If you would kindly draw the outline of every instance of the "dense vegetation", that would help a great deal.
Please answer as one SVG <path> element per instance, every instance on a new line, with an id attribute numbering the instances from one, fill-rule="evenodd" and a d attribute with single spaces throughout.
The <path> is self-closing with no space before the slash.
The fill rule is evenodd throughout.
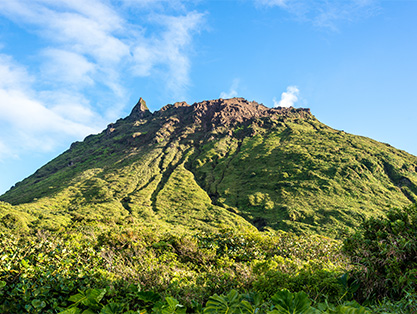
<path id="1" fill-rule="evenodd" d="M 45 231 L 12 233 L 2 225 L 0 265 L 0 313 L 82 313 L 137 313 L 369 313 L 413 313 L 417 308 L 416 259 L 417 205 L 400 209 L 393 209 L 384 217 L 367 219 L 356 234 L 348 235 L 345 242 L 317 235 L 301 236 L 281 231 L 231 230 L 224 229 L 216 233 L 201 233 L 193 235 L 167 233 L 141 226 L 99 225 L 75 225 L 68 229 L 53 232 Z"/>
<path id="2" fill-rule="evenodd" d="M 415 313 L 417 309 L 417 205 L 410 205 L 417 202 L 417 157 L 369 139 L 334 130 L 321 123 L 305 109 L 284 108 L 272 109 L 240 99 L 203 102 L 189 107 L 185 102 L 169 105 L 151 115 L 142 99 L 128 117 L 108 126 L 101 134 L 89 136 L 21 182 L 0 198 L 0 313 L 122 314 L 143 313 L 227 313 L 231 314 L 324 313 Z"/>
<path id="3" fill-rule="evenodd" d="M 304 291 L 317 302 L 336 302 L 342 300 L 348 291 L 339 282 L 341 277 L 349 268 L 347 260 L 340 252 L 340 243 L 335 240 L 318 236 L 298 237 L 293 234 L 269 232 L 265 233 L 251 232 L 234 233 L 229 230 L 214 234 L 199 234 L 194 236 L 162 234 L 155 230 L 139 228 L 135 229 L 126 229 L 115 226 L 103 229 L 97 226 L 80 226 L 70 230 L 52 233 L 42 232 L 29 236 L 2 235 L 0 245 L 4 248 L 1 257 L 0 280 L 4 283 L 1 292 L 3 296 L 3 312 L 53 313 L 70 305 L 73 295 L 90 293 L 95 288 L 102 292 L 101 303 L 122 303 L 125 310 L 138 310 L 140 306 L 147 307 L 144 295 L 152 295 L 152 307 L 160 297 L 172 297 L 191 310 L 195 311 L 208 301 L 210 296 L 227 294 L 234 289 L 241 292 L 255 292 L 263 299 L 268 299 L 284 288 L 294 291 Z"/>

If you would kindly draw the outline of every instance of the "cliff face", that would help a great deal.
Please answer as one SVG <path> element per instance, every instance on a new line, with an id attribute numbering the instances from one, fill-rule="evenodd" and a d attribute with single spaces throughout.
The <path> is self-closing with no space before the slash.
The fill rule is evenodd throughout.
<path id="1" fill-rule="evenodd" d="M 133 119 L 142 119 L 150 116 L 151 114 L 145 102 L 141 97 L 136 105 L 135 105 L 130 114 L 129 117 Z"/>
<path id="2" fill-rule="evenodd" d="M 417 157 L 370 139 L 335 130 L 319 122 L 307 109 L 285 108 L 271 108 L 239 98 L 204 101 L 191 105 L 181 102 L 164 106 L 161 110 L 151 113 L 141 98 L 129 116 L 111 124 L 101 134 L 88 136 L 84 141 L 72 144 L 70 149 L 50 162 L 5 194 L 0 199 L 15 205 L 13 210 L 30 212 L 30 225 L 40 227 L 53 227 L 79 222 L 108 221 L 134 221 L 170 229 L 179 227 L 190 230 L 213 230 L 222 225 L 234 227 L 255 225 L 259 230 L 267 227 L 299 232 L 308 230 L 328 234 L 337 230 L 356 226 L 363 217 L 382 213 L 388 206 L 401 206 L 417 200 Z"/>
<path id="3" fill-rule="evenodd" d="M 269 108 L 254 101 L 249 102 L 243 98 L 221 99 L 204 101 L 190 105 L 185 102 L 179 102 L 172 104 L 168 104 L 152 114 L 149 111 L 144 101 L 141 97 L 140 99 L 127 118 L 129 120 L 136 119 L 161 120 L 175 116 L 183 124 L 196 124 L 204 128 L 206 131 L 220 127 L 230 127 L 250 120 L 262 118 L 273 118 L 277 119 L 294 118 L 300 118 L 302 119 L 313 118 L 309 109 L 302 108 L 298 109 L 292 107 L 288 108 L 281 107 L 275 108 Z"/>

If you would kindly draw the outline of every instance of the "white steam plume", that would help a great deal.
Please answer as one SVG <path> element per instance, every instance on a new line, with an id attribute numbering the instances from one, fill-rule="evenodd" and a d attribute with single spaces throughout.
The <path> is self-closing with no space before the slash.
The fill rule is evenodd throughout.
<path id="1" fill-rule="evenodd" d="M 281 99 L 280 101 L 276 101 L 275 97 L 273 100 L 274 103 L 274 107 L 293 107 L 296 102 L 298 101 L 299 89 L 295 86 L 288 86 L 286 92 L 281 93 Z"/>

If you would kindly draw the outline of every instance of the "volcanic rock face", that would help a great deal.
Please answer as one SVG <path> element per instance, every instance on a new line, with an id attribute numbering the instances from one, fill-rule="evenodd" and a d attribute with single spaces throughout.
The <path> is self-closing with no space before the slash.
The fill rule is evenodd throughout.
<path id="1" fill-rule="evenodd" d="M 190 105 L 185 102 L 178 102 L 173 104 L 169 104 L 163 107 L 158 111 L 150 113 L 146 106 L 145 102 L 141 98 L 131 113 L 125 120 L 128 121 L 135 121 L 134 125 L 138 126 L 143 125 L 154 126 L 151 131 L 144 133 L 135 133 L 131 136 L 136 139 L 135 141 L 129 140 L 130 145 L 137 146 L 145 145 L 143 143 L 156 143 L 163 142 L 164 138 L 172 137 L 171 141 L 176 138 L 185 140 L 190 137 L 190 133 L 193 133 L 193 141 L 198 137 L 202 139 L 212 135 L 212 132 L 233 135 L 233 128 L 238 125 L 245 126 L 252 123 L 262 124 L 263 122 L 259 119 L 269 120 L 274 119 L 283 121 L 286 119 L 316 119 L 311 114 L 309 109 L 297 108 L 269 108 L 254 101 L 248 101 L 243 98 L 221 99 L 205 101 Z M 125 128 L 124 122 L 114 124 L 110 125 L 112 132 L 117 129 Z M 116 136 L 120 132 L 116 132 L 112 135 Z"/>
<path id="2" fill-rule="evenodd" d="M 226 100 L 222 99 L 214 100 L 193 104 L 194 121 L 206 125 L 219 125 L 228 126 L 235 125 L 238 123 L 242 123 L 248 120 L 257 118 L 279 116 L 283 117 L 296 114 L 300 114 L 300 117 L 306 117 L 305 113 L 309 113 L 309 109 L 281 108 L 273 108 L 275 109 L 268 108 L 261 104 L 254 102 L 255 101 L 250 102 L 242 98 L 234 98 Z"/>
<path id="3" fill-rule="evenodd" d="M 145 102 L 141 97 L 136 105 L 135 105 L 130 114 L 130 117 L 134 119 L 141 119 L 147 117 L 151 114 Z"/>
<path id="4" fill-rule="evenodd" d="M 364 216 L 382 214 L 387 206 L 401 206 L 417 201 L 417 157 L 370 139 L 335 130 L 318 121 L 306 108 L 269 108 L 261 104 L 241 98 L 209 100 L 189 105 L 183 101 L 167 105 L 152 114 L 141 97 L 128 117 L 111 124 L 101 134 L 88 136 L 84 141 L 72 144 L 70 149 L 50 162 L 2 196 L 0 200 L 14 204 L 15 210 L 33 214 L 33 224 L 46 224 L 50 221 L 63 225 L 75 222 L 102 220 L 134 220 L 168 229 L 179 227 L 192 230 L 212 230 L 225 225 L 229 227 L 255 226 L 260 229 L 267 228 L 290 230 L 298 232 L 307 230 L 327 234 L 357 225 Z M 42 212 L 37 219 L 36 214 L 40 207 Z"/>
<path id="5" fill-rule="evenodd" d="M 159 117 L 158 118 L 175 115 L 180 119 L 182 123 L 195 123 L 201 126 L 206 130 L 221 126 L 228 127 L 251 120 L 259 118 L 279 118 L 283 119 L 291 117 L 297 117 L 302 119 L 313 118 L 309 109 L 299 108 L 297 109 L 292 107 L 288 108 L 281 107 L 275 108 L 269 108 L 254 101 L 248 101 L 243 98 L 232 98 L 230 99 L 221 99 L 205 101 L 199 103 L 195 103 L 191 106 L 184 102 L 178 102 L 172 105 L 170 104 L 165 106 L 160 110 L 153 113 L 153 117 Z M 140 119 L 145 118 L 144 113 L 149 117 L 149 112 L 145 104 L 145 109 L 144 109 L 142 97 L 128 118 Z"/>

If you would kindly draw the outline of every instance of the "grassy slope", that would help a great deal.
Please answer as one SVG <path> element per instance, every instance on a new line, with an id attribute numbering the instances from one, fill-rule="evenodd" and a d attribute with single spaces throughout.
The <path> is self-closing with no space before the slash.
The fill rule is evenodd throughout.
<path id="1" fill-rule="evenodd" d="M 416 157 L 370 139 L 352 135 L 331 129 L 317 121 L 312 120 L 307 122 L 297 123 L 292 122 L 278 123 L 271 127 L 257 129 L 257 135 L 245 138 L 241 141 L 225 138 L 221 141 L 206 146 L 194 165 L 197 175 L 201 182 L 212 194 L 221 205 L 235 210 L 260 227 L 267 225 L 277 229 L 291 229 L 295 230 L 308 229 L 328 233 L 330 228 L 354 227 L 365 216 L 381 213 L 388 207 L 407 204 L 416 199 L 417 188 Z"/>
<path id="2" fill-rule="evenodd" d="M 179 230 L 215 230 L 221 224 L 232 226 L 250 226 L 239 214 L 259 228 L 267 227 L 297 231 L 308 230 L 328 234 L 347 227 L 354 227 L 366 216 L 384 212 L 388 206 L 401 206 L 417 199 L 417 157 L 370 139 L 334 130 L 317 121 L 313 116 L 306 119 L 270 117 L 252 120 L 229 128 L 219 125 L 208 133 L 189 121 L 182 111 L 172 109 L 150 118 L 134 121 L 128 118 L 119 121 L 100 134 L 87 137 L 83 143 L 72 144 L 72 148 L 49 163 L 0 198 L 14 205 L 0 204 L 0 217 L 11 211 L 23 212 L 22 223 L 37 228 L 56 228 L 78 222 L 101 221 L 109 223 L 159 225 L 162 229 Z"/>

